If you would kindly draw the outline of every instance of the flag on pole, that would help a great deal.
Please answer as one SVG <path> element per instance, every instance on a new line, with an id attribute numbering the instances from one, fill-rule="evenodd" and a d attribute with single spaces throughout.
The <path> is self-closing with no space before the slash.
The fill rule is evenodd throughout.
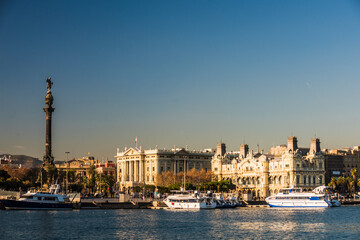
<path id="1" fill-rule="evenodd" d="M 135 139 L 135 143 L 137 143 L 137 136 Z"/>

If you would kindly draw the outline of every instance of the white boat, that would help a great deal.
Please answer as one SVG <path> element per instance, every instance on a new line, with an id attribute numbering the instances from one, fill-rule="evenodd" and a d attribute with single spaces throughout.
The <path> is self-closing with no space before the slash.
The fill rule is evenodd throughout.
<path id="1" fill-rule="evenodd" d="M 317 207 L 321 208 L 332 207 L 338 207 L 342 205 L 335 199 L 331 199 L 331 195 L 326 193 L 327 187 L 322 186 L 316 188 L 311 192 L 303 192 L 301 188 L 286 188 L 282 189 L 279 193 L 274 196 L 267 197 L 266 200 L 270 207 L 286 207 L 290 208 L 299 207 Z"/>
<path id="2" fill-rule="evenodd" d="M 18 200 L 8 199 L 0 200 L 0 202 L 4 205 L 5 209 L 10 210 L 16 209 L 23 210 L 34 210 L 45 209 L 49 210 L 64 209 L 72 209 L 73 205 L 70 201 L 68 197 L 59 193 L 60 185 L 56 184 L 50 187 L 50 191 L 48 192 L 29 191 L 23 195 Z"/>
<path id="3" fill-rule="evenodd" d="M 171 209 L 213 209 L 217 206 L 213 198 L 207 197 L 200 197 L 198 193 L 191 194 L 188 192 L 178 192 L 177 194 L 171 195 L 167 197 L 164 201 L 165 204 Z"/>

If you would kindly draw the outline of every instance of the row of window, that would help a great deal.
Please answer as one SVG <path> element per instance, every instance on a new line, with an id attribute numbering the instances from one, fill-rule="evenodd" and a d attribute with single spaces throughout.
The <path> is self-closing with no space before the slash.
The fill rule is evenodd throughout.
<path id="1" fill-rule="evenodd" d="M 192 202 L 193 203 L 197 202 L 196 199 L 187 199 L 183 200 L 175 199 L 171 199 L 170 202 L 175 202 L 188 203 Z"/>
<path id="2" fill-rule="evenodd" d="M 314 170 L 316 169 L 316 165 L 315 164 L 307 165 L 303 163 L 302 166 L 302 168 L 310 169 L 314 169 Z M 322 169 L 323 166 L 321 162 L 318 164 L 318 169 Z M 296 164 L 297 168 L 300 168 L 300 164 Z"/>
<path id="3" fill-rule="evenodd" d="M 285 197 L 279 196 L 281 197 L 276 197 L 276 199 L 285 199 L 289 200 L 292 199 L 290 200 L 297 199 L 304 199 L 302 200 L 310 199 L 310 197 Z M 319 200 L 325 199 L 322 197 L 318 197 Z"/>
<path id="4" fill-rule="evenodd" d="M 57 197 L 42 197 L 30 196 L 26 198 L 29 199 L 38 200 L 47 201 L 57 201 Z"/>
<path id="5" fill-rule="evenodd" d="M 130 181 L 130 180 L 129 176 L 128 176 L 123 179 L 126 181 Z M 151 181 L 150 180 L 150 178 L 148 175 L 146 178 L 147 182 Z M 155 177 L 153 175 L 152 178 L 151 178 L 153 182 L 155 181 Z M 119 178 L 120 183 L 121 181 L 122 183 L 122 179 L 123 180 L 121 176 Z M 139 181 L 137 179 L 133 181 Z"/>
<path id="6" fill-rule="evenodd" d="M 304 185 L 309 184 L 316 184 L 316 176 L 306 176 L 306 175 L 302 177 L 303 179 L 303 183 Z M 298 174 L 296 177 L 296 183 L 299 184 L 300 184 L 300 177 Z M 323 179 L 322 176 L 319 176 L 318 179 L 319 180 L 319 184 L 322 184 L 323 183 Z"/>

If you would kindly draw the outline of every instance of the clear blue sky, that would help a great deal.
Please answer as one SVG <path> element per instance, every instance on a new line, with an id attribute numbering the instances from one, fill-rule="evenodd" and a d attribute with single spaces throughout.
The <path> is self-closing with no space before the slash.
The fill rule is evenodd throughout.
<path id="1" fill-rule="evenodd" d="M 83 157 L 89 152 L 97 158 L 113 160 L 117 147 L 121 148 L 133 146 L 136 135 L 142 148 L 166 148 L 189 145 L 190 150 L 214 147 L 221 138 L 230 150 L 237 150 L 240 144 L 246 142 L 255 150 L 258 143 L 266 152 L 271 146 L 285 143 L 289 135 L 297 135 L 300 146 L 308 146 L 314 134 L 321 139 L 323 149 L 360 145 L 360 93 L 360 1 L 200 1 L 0 1 L 0 153 L 25 154 L 40 158 L 44 155 L 45 115 L 43 111 L 47 77 L 52 77 L 54 101 L 53 128 L 54 157 L 58 160 L 64 160 L 66 151 L 71 152 L 69 157 Z"/>

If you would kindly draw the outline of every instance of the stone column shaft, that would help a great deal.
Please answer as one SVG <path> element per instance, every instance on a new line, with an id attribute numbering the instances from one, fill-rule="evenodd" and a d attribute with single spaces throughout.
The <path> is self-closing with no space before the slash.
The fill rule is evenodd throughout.
<path id="1" fill-rule="evenodd" d="M 150 160 L 150 168 L 149 166 L 150 174 L 150 182 L 152 182 L 152 160 Z"/>
<path id="2" fill-rule="evenodd" d="M 122 174 L 122 183 L 125 183 L 125 175 L 126 167 L 126 163 L 124 160 L 121 164 Z"/>

